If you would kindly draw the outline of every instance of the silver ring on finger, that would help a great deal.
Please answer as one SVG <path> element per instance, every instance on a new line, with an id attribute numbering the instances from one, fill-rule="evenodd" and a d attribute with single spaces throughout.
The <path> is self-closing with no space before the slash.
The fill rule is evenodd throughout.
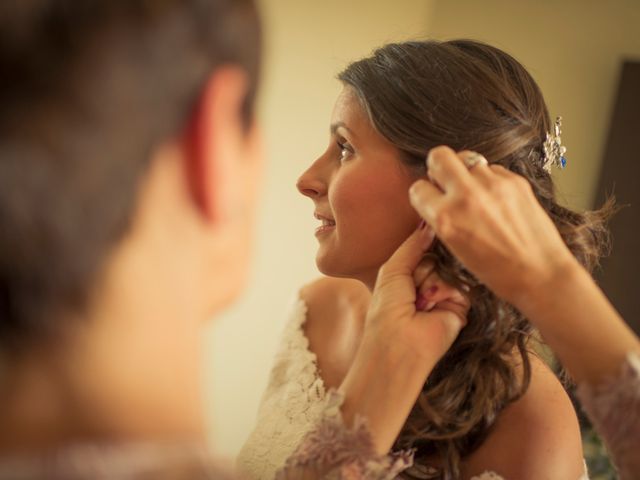
<path id="1" fill-rule="evenodd" d="M 464 155 L 463 161 L 466 167 L 470 170 L 479 164 L 488 165 L 487 159 L 481 154 L 477 152 L 471 152 L 465 156 Z"/>

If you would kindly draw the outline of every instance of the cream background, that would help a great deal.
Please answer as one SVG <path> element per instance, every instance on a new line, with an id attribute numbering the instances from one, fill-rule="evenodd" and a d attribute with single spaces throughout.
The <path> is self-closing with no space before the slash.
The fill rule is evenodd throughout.
<path id="1" fill-rule="evenodd" d="M 235 456 L 255 421 L 255 414 L 285 318 L 285 312 L 298 286 L 318 275 L 313 262 L 316 242 L 312 232 L 317 223 L 312 217 L 311 202 L 298 194 L 294 187 L 297 176 L 326 147 L 331 109 L 341 85 L 333 78 L 350 61 L 366 55 L 374 48 L 386 42 L 414 38 L 472 38 L 487 41 L 513 54 L 531 71 L 544 92 L 552 115 L 563 114 L 565 125 L 563 138 L 568 148 L 569 167 L 556 177 L 567 203 L 580 207 L 590 204 L 599 171 L 599 165 L 622 57 L 640 59 L 640 3 L 636 0 L 616 0 L 607 2 L 571 0 L 558 1 L 456 0 L 365 0 L 312 2 L 307 0 L 265 0 L 261 2 L 265 27 L 265 68 L 260 106 L 268 160 L 254 255 L 254 267 L 248 289 L 237 304 L 209 327 L 205 340 L 207 369 L 205 373 L 206 397 L 213 443 L 218 453 Z"/>

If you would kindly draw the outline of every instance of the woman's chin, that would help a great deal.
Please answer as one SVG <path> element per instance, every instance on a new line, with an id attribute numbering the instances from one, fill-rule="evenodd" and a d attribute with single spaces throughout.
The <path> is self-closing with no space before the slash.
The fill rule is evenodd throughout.
<path id="1" fill-rule="evenodd" d="M 366 269 L 360 268 L 340 259 L 322 255 L 319 252 L 316 258 L 316 266 L 320 273 L 326 276 L 340 278 L 348 278 L 363 281 L 371 276 L 366 273 L 372 271 L 374 279 L 377 273 L 377 269 Z"/>
<path id="2" fill-rule="evenodd" d="M 331 256 L 326 255 L 319 249 L 316 259 L 316 266 L 320 273 L 327 276 L 336 277 L 346 277 L 348 276 L 345 270 L 345 263 L 338 260 L 340 259 L 331 258 Z"/>
<path id="3" fill-rule="evenodd" d="M 336 277 L 334 276 L 339 276 L 338 273 L 335 268 L 331 268 L 326 262 L 321 261 L 317 259 L 316 262 L 316 266 L 319 272 L 324 275 L 329 276 Z"/>

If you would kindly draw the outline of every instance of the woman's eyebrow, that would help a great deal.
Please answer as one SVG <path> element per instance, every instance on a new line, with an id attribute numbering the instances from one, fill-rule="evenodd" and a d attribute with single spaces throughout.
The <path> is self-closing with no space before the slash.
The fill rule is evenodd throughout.
<path id="1" fill-rule="evenodd" d="M 336 134 L 337 129 L 340 128 L 344 128 L 348 132 L 353 135 L 353 132 L 348 128 L 344 122 L 339 121 L 334 123 L 330 125 L 330 132 L 332 135 Z"/>

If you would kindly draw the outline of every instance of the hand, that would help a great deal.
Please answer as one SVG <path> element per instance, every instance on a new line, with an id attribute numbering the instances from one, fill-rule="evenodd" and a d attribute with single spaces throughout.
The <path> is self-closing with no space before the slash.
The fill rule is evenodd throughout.
<path id="1" fill-rule="evenodd" d="M 517 304 L 519 296 L 524 295 L 542 285 L 558 271 L 568 266 L 573 268 L 577 263 L 563 241 L 554 224 L 535 198 L 531 187 L 526 179 L 500 166 L 478 163 L 469 170 L 462 159 L 472 152 L 455 152 L 447 147 L 438 147 L 431 150 L 428 158 L 429 176 L 431 181 L 419 180 L 411 187 L 410 198 L 412 205 L 434 230 L 436 235 L 463 264 L 496 293 L 512 303 Z"/>
<path id="2" fill-rule="evenodd" d="M 356 415 L 363 415 L 368 421 L 374 447 L 378 453 L 385 454 L 393 444 L 406 420 L 428 376 L 437 363 L 450 347 L 465 324 L 470 304 L 464 295 L 442 282 L 428 263 L 420 263 L 434 236 L 432 231 L 426 224 L 407 239 L 380 269 L 368 312 L 362 341 L 349 371 L 340 387 L 345 397 L 341 410 L 346 424 L 350 425 Z"/>
<path id="3" fill-rule="evenodd" d="M 432 262 L 422 260 L 426 249 L 431 245 L 434 237 L 432 229 L 428 225 L 424 224 L 407 239 L 381 268 L 376 282 L 367 316 L 364 336 L 366 340 L 385 345 L 392 349 L 395 355 L 420 359 L 425 368 L 425 378 L 438 360 L 446 353 L 465 324 L 470 304 L 467 298 L 459 291 L 443 282 L 436 273 Z"/>
<path id="4" fill-rule="evenodd" d="M 525 179 L 499 166 L 478 163 L 469 170 L 462 161 L 470 152 L 456 153 L 448 147 L 438 147 L 430 151 L 428 161 L 430 182 L 421 180 L 411 186 L 410 197 L 412 205 L 433 229 L 438 237 L 460 261 L 493 291 L 518 308 L 537 328 L 575 380 L 595 385 L 608 376 L 617 374 L 628 353 L 640 351 L 640 342 L 590 277 L 568 250 L 554 224 L 535 198 L 531 187 Z"/>

